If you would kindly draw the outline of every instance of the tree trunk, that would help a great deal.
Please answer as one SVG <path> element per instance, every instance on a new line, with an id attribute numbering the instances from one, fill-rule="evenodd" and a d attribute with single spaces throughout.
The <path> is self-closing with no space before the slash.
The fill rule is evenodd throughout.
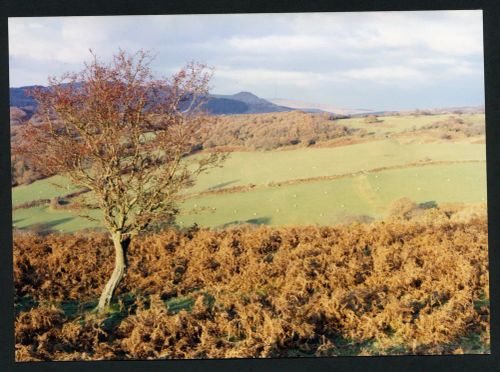
<path id="1" fill-rule="evenodd" d="M 115 290 L 123 277 L 125 273 L 126 267 L 126 253 L 128 246 L 130 242 L 130 238 L 123 239 L 121 234 L 117 233 L 112 234 L 112 238 L 115 250 L 115 266 L 113 272 L 102 293 L 100 297 L 97 309 L 98 313 L 102 313 L 109 308 Z"/>

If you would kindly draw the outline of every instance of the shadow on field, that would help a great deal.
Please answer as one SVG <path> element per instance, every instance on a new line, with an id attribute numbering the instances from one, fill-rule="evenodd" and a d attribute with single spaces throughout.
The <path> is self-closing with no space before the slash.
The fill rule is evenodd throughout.
<path id="1" fill-rule="evenodd" d="M 126 293 L 117 296 L 116 300 L 111 305 L 109 311 L 101 321 L 100 327 L 105 331 L 112 333 L 117 329 L 122 321 L 129 316 L 135 314 L 137 309 L 138 304 L 136 301 L 139 297 L 145 307 L 149 308 L 150 304 L 150 300 L 149 296 L 144 296 L 130 293 Z M 74 320 L 80 318 L 84 319 L 86 315 L 93 312 L 97 306 L 98 300 L 93 298 L 93 300 L 81 301 L 76 300 L 64 301 L 58 304 L 67 319 Z M 194 303 L 194 299 L 188 296 L 176 297 L 163 300 L 164 303 L 170 315 L 176 314 L 182 310 L 190 312 Z M 214 300 L 210 295 L 204 294 L 206 303 L 213 304 Z M 36 304 L 26 303 L 26 306 L 36 306 Z"/>
<path id="2" fill-rule="evenodd" d="M 245 220 L 246 221 L 237 220 L 229 222 L 220 226 L 221 228 L 225 228 L 235 226 L 246 224 L 259 225 L 266 225 L 270 223 L 271 219 L 271 217 L 259 217 L 261 218 L 256 218 Z"/>
<path id="3" fill-rule="evenodd" d="M 230 181 L 229 181 L 218 184 L 215 185 L 208 188 L 208 190 L 216 190 L 221 189 L 225 187 L 235 183 L 239 181 L 238 179 Z"/>
<path id="4" fill-rule="evenodd" d="M 74 217 L 65 217 L 67 218 L 63 218 L 43 223 L 37 223 L 29 225 L 21 229 L 24 230 L 29 230 L 34 231 L 38 233 L 48 234 L 49 233 L 55 232 L 58 230 L 53 228 L 61 224 L 65 223 L 74 219 Z"/>

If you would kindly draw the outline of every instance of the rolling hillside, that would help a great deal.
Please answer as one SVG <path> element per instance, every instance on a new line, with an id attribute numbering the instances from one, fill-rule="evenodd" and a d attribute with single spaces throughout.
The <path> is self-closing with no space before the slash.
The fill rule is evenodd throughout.
<path id="1" fill-rule="evenodd" d="M 484 203 L 486 199 L 486 176 L 484 134 L 465 135 L 448 128 L 448 116 L 382 117 L 380 124 L 367 124 L 361 118 L 337 120 L 345 125 L 361 130 L 369 128 L 372 134 L 359 143 L 338 145 L 305 147 L 298 145 L 271 151 L 233 151 L 223 168 L 215 169 L 199 177 L 195 186 L 187 191 L 187 199 L 182 205 L 182 213 L 176 221 L 181 226 L 188 226 L 194 223 L 208 227 L 222 227 L 243 223 L 272 225 L 309 224 L 327 225 L 353 220 L 369 221 L 386 217 L 392 203 L 405 196 L 417 203 L 440 205 L 448 203 Z M 84 228 L 98 227 L 99 223 L 86 220 L 70 209 L 51 209 L 47 203 L 28 208 L 15 208 L 21 204 L 68 194 L 75 191 L 64 178 L 58 176 L 13 188 L 14 226 L 23 229 L 30 228 L 71 232 Z M 463 131 L 471 125 L 484 126 L 484 117 L 464 115 Z M 441 139 L 448 133 L 452 133 L 455 139 Z M 99 217 L 98 211 L 91 211 L 92 217 Z M 63 188 L 55 188 L 54 183 L 62 184 Z M 336 120 L 330 125 L 339 125 Z M 83 197 L 92 197 L 87 193 Z"/>

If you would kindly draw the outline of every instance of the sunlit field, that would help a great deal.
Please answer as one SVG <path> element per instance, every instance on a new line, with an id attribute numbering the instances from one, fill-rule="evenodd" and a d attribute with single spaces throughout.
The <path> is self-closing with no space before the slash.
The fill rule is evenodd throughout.
<path id="1" fill-rule="evenodd" d="M 457 202 L 475 203 L 484 202 L 486 197 L 485 170 L 485 145 L 476 143 L 472 140 L 464 141 L 405 142 L 397 138 L 382 138 L 375 136 L 372 140 L 363 143 L 331 147 L 285 148 L 280 150 L 232 152 L 223 167 L 201 175 L 194 186 L 186 191 L 187 200 L 182 204 L 182 213 L 178 219 L 178 225 L 185 226 L 193 224 L 209 227 L 220 227 L 243 223 L 263 224 L 276 226 L 291 224 L 328 224 L 341 222 L 346 217 L 366 216 L 372 219 L 384 218 L 390 203 L 405 196 L 419 203 L 434 202 L 439 204 Z M 53 210 L 47 205 L 37 205 L 30 208 L 19 208 L 14 210 L 14 226 L 23 229 L 34 225 L 39 230 L 54 230 L 64 232 L 72 232 L 82 229 L 99 227 L 98 223 L 78 216 L 85 213 L 68 210 Z M 13 208 L 25 203 L 66 195 L 77 190 L 64 177 L 56 176 L 13 188 Z M 383 117 L 383 122 L 421 122 L 421 117 Z M 360 125 L 369 126 L 359 118 L 339 120 Z M 440 121 L 443 117 L 425 116 L 425 125 L 432 119 Z M 98 217 L 99 211 L 89 211 L 91 216 Z M 462 187 L 453 187 L 458 181 Z"/>

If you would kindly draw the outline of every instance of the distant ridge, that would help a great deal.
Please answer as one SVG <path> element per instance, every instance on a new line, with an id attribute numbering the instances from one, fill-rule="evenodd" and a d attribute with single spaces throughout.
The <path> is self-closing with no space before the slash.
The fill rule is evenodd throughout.
<path id="1" fill-rule="evenodd" d="M 375 112 L 375 110 L 367 109 L 358 109 L 344 108 L 331 105 L 327 104 L 315 103 L 298 100 L 286 99 L 269 99 L 269 101 L 277 105 L 287 107 L 292 109 L 296 109 L 313 112 L 324 112 L 342 115 L 353 115 L 366 114 Z"/>
<path id="2" fill-rule="evenodd" d="M 27 91 L 34 88 L 43 87 L 39 85 L 35 85 L 31 86 L 26 86 L 15 88 L 9 88 L 10 96 L 10 107 L 36 107 L 37 105 L 36 101 L 33 98 L 26 95 Z"/>
<path id="3" fill-rule="evenodd" d="M 210 95 L 205 107 L 210 113 L 217 115 L 243 114 L 268 113 L 290 111 L 294 109 L 278 106 L 249 92 L 240 92 L 232 95 Z M 29 89 L 43 86 L 25 86 L 16 88 L 10 88 L 10 106 L 23 109 L 28 108 L 32 110 L 37 107 L 37 103 L 33 98 L 26 95 Z"/>
<path id="4" fill-rule="evenodd" d="M 211 96 L 210 100 L 207 106 L 208 109 L 216 107 L 215 114 L 242 114 L 265 113 L 277 112 L 292 111 L 292 109 L 278 105 L 257 96 L 252 93 L 243 91 L 232 95 L 219 95 L 215 94 Z M 242 109 L 231 110 L 231 107 L 227 106 L 227 110 L 218 110 L 221 104 L 229 105 L 232 102 L 237 102 L 232 105 Z M 244 110 L 241 104 L 246 105 Z"/>
<path id="5" fill-rule="evenodd" d="M 378 115 L 392 115 L 398 112 L 402 114 L 413 112 L 417 110 L 402 110 L 386 111 L 366 109 L 348 108 L 339 107 L 329 104 L 315 103 L 298 100 L 288 99 L 263 99 L 248 91 L 244 91 L 230 95 L 211 94 L 204 108 L 210 113 L 217 115 L 250 114 L 281 112 L 299 110 L 313 113 L 322 112 L 345 116 L 359 117 L 371 114 Z M 15 88 L 10 88 L 10 106 L 21 109 L 27 114 L 26 118 L 31 117 L 36 109 L 37 103 L 34 99 L 26 95 L 28 90 L 37 87 L 44 87 L 39 85 L 34 85 Z M 434 114 L 441 113 L 484 113 L 484 105 L 480 106 L 472 106 L 420 109 L 423 114 L 428 113 Z M 13 115 L 18 118 L 23 116 L 19 112 L 14 111 Z"/>

